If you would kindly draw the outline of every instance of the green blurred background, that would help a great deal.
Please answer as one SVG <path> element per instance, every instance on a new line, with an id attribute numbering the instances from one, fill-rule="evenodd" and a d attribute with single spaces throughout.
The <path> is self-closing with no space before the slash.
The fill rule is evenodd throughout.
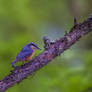
<path id="1" fill-rule="evenodd" d="M 15 58 L 17 54 L 21 49 L 24 46 L 28 43 L 32 41 L 39 45 L 42 49 L 42 51 L 37 51 L 35 56 L 42 52 L 44 48 L 43 47 L 44 45 L 42 39 L 43 36 L 48 36 L 52 41 L 64 35 L 64 34 L 66 30 L 68 31 L 72 28 L 73 24 L 73 16 L 77 16 L 78 22 L 81 22 L 87 18 L 92 11 L 92 0 L 0 0 L 0 79 L 1 79 L 8 74 L 9 74 L 11 69 L 12 69 L 11 64 L 11 63 Z M 80 92 L 85 90 L 90 87 L 92 87 L 92 37 L 92 33 L 91 33 L 84 37 L 78 42 L 60 56 L 55 59 L 47 65 L 38 71 L 32 76 L 30 76 L 19 84 L 17 84 L 11 88 L 10 88 L 5 92 Z M 85 91 L 88 92 L 90 91 Z"/>

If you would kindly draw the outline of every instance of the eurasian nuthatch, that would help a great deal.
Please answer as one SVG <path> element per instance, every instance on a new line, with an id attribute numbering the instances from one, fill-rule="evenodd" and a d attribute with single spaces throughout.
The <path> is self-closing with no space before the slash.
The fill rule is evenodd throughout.
<path id="1" fill-rule="evenodd" d="M 37 46 L 38 45 L 32 42 L 30 43 L 25 46 L 24 45 L 24 49 L 23 47 L 22 49 L 17 56 L 15 60 L 11 63 L 13 68 L 14 66 L 15 68 L 15 63 L 19 61 L 25 62 L 23 61 L 28 61 L 32 60 L 32 58 L 36 49 L 42 50 Z"/>

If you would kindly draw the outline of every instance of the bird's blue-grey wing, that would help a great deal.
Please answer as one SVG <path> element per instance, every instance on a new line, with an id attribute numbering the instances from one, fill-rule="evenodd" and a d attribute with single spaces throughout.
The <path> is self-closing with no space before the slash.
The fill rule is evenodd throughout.
<path id="1" fill-rule="evenodd" d="M 18 54 L 16 58 L 20 60 L 25 59 L 27 58 L 25 57 L 27 57 L 33 53 L 33 50 L 28 48 L 23 48 L 19 54 Z"/>

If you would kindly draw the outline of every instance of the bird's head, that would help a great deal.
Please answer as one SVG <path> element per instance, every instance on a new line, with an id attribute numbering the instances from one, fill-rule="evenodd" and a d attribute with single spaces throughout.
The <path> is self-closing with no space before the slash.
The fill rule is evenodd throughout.
<path id="1" fill-rule="evenodd" d="M 27 45 L 34 50 L 39 49 L 37 50 L 41 50 L 38 46 L 38 45 L 32 42 Z"/>

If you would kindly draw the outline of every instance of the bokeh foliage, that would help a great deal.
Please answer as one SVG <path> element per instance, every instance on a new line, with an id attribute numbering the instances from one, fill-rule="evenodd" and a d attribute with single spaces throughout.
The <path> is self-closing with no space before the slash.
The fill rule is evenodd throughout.
<path id="1" fill-rule="evenodd" d="M 1 79 L 6 75 L 9 73 L 12 68 L 11 63 L 15 58 L 17 54 L 21 49 L 23 46 L 32 41 L 33 42 L 37 43 L 42 49 L 43 51 L 43 46 L 42 37 L 48 35 L 52 40 L 64 35 L 65 30 L 69 31 L 69 30 L 73 25 L 73 16 L 77 17 L 78 21 L 83 21 L 92 11 L 92 1 L 90 0 L 0 0 L 0 79 Z M 58 57 L 46 66 L 35 73 L 27 79 L 7 90 L 7 92 L 57 92 L 79 92 L 84 90 L 87 88 L 92 87 L 92 79 L 91 81 L 92 75 L 92 44 L 91 40 L 92 40 L 91 33 L 83 38 L 75 45 L 65 52 L 59 57 Z M 37 51 L 35 56 L 38 56 L 37 55 L 42 52 Z"/>

